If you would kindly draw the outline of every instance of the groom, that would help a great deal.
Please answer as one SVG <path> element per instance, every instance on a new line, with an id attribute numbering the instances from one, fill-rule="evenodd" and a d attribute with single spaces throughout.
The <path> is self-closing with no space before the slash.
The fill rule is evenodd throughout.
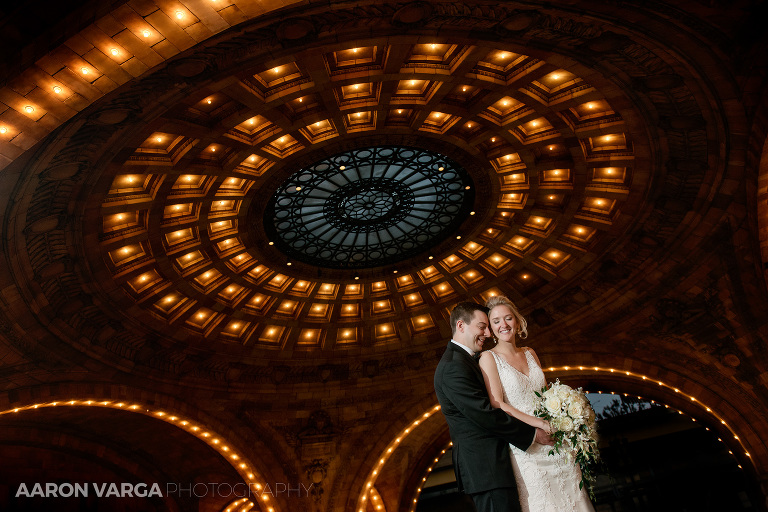
<path id="1" fill-rule="evenodd" d="M 459 490 L 471 495 L 478 512 L 520 511 L 520 504 L 511 462 L 509 443 L 525 451 L 534 441 L 544 444 L 553 444 L 551 437 L 541 430 L 528 425 L 491 406 L 480 368 L 474 357 L 482 350 L 483 342 L 490 334 L 486 307 L 475 303 L 464 302 L 457 305 L 451 313 L 452 338 L 436 369 L 434 384 L 437 396 L 448 425 L 452 441 L 454 469 Z"/>

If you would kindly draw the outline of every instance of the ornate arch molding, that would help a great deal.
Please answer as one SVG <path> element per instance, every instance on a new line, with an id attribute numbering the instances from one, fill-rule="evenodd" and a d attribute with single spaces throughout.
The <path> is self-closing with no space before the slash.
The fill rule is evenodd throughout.
<path id="1" fill-rule="evenodd" d="M 609 367 L 563 366 L 546 368 L 548 380 L 560 379 L 564 383 L 593 392 L 601 391 L 632 395 L 664 405 L 693 418 L 717 432 L 741 464 L 760 482 L 768 467 L 768 455 L 761 437 L 748 417 L 746 417 L 727 400 L 722 399 L 705 386 L 686 381 L 678 375 L 661 368 L 652 368 L 648 364 L 635 362 L 628 367 L 642 367 L 652 375 L 664 375 L 654 377 L 635 371 L 627 371 Z M 365 510 L 372 495 L 380 496 L 387 510 L 407 510 L 418 497 L 421 484 L 435 461 L 445 450 L 445 446 L 449 439 L 447 426 L 437 404 L 426 408 L 422 405 L 420 414 L 418 408 L 409 415 L 410 421 L 394 423 L 370 451 L 357 478 L 350 485 L 350 499 L 357 492 L 357 502 L 348 501 L 349 508 L 359 512 Z M 415 454 L 407 468 L 398 467 L 392 461 L 401 460 L 402 452 L 410 450 Z M 392 476 L 407 471 L 405 482 L 399 482 Z"/>
<path id="2" fill-rule="evenodd" d="M 224 425 L 221 419 L 211 418 L 206 412 L 174 397 L 114 383 L 80 383 L 69 382 L 51 384 L 14 390 L 0 395 L 0 419 L 6 415 L 23 415 L 28 411 L 50 408 L 107 409 L 127 414 L 138 414 L 156 421 L 161 421 L 205 443 L 210 450 L 221 456 L 253 491 L 260 499 L 260 510 L 279 512 L 284 504 L 280 503 L 282 497 L 276 498 L 274 490 L 275 482 L 287 482 L 285 475 L 271 473 L 281 465 L 269 457 L 270 449 L 253 433 L 245 439 L 228 425 Z"/>
<path id="3" fill-rule="evenodd" d="M 9 426 L 0 419 L 2 430 L 2 443 L 10 443 L 15 451 L 23 450 L 33 454 L 43 450 L 53 453 L 57 461 L 61 456 L 87 460 L 94 464 L 93 458 L 97 460 L 100 467 L 127 481 L 147 483 L 163 482 L 163 474 L 162 470 L 137 463 L 130 449 L 116 446 L 107 446 L 103 443 L 84 437 L 75 432 L 68 432 L 64 435 L 40 438 L 41 430 L 27 424 L 19 426 Z M 164 494 L 165 488 L 161 485 L 160 490 L 164 498 L 156 498 L 162 505 L 158 509 L 166 509 L 172 512 L 177 512 L 183 509 L 178 500 Z M 45 484 L 39 481 L 47 474 L 41 470 L 35 482 L 25 482 L 28 491 L 32 492 L 32 486 L 36 483 Z M 105 480 L 105 475 L 91 475 L 95 484 L 101 485 Z M 13 416 L 25 416 L 23 410 Z"/>
<path id="4" fill-rule="evenodd" d="M 14 193 L 30 199 L 15 201 L 9 217 L 16 218 L 12 251 L 30 256 L 24 263 L 13 262 L 20 295 L 31 307 L 36 300 L 25 290 L 40 290 L 47 302 L 30 308 L 41 312 L 26 321 L 52 329 L 55 318 L 57 335 L 81 350 L 100 354 L 104 361 L 124 369 L 132 368 L 150 350 L 156 356 L 144 370 L 159 377 L 165 374 L 195 373 L 216 381 L 232 367 L 229 355 L 212 366 L 195 363 L 194 357 L 173 358 L 168 341 L 156 338 L 137 324 L 131 328 L 144 333 L 113 346 L 106 342 L 121 325 L 114 315 L 99 308 L 102 292 L 79 284 L 85 274 L 93 282 L 103 282 L 104 274 L 77 263 L 86 257 L 82 245 L 76 257 L 68 253 L 66 241 L 78 236 L 82 219 L 94 214 L 96 205 L 88 203 L 85 210 L 72 218 L 70 209 L 73 199 L 82 197 L 96 178 L 87 173 L 106 164 L 124 139 L 137 135 L 135 124 L 163 102 L 181 96 L 258 59 L 278 61 L 296 50 L 333 39 L 370 36 L 369 22 L 381 20 L 378 37 L 401 33 L 434 33 L 447 22 L 460 18 L 471 23 L 455 31 L 459 39 L 482 24 L 494 27 L 485 31 L 489 40 L 502 38 L 586 75 L 611 93 L 611 99 L 637 133 L 645 132 L 651 142 L 636 141 L 647 171 L 639 178 L 651 183 L 666 182 L 652 204 L 632 212 L 654 234 L 638 238 L 640 244 L 625 245 L 624 252 L 639 255 L 632 271 L 640 272 L 643 262 L 675 243 L 674 233 L 688 208 L 694 208 L 698 187 L 691 186 L 719 178 L 723 164 L 717 157 L 708 154 L 707 147 L 714 147 L 722 137 L 723 125 L 716 112 L 707 108 L 708 91 L 697 90 L 693 66 L 684 66 L 639 34 L 621 35 L 611 19 L 599 25 L 563 12 L 539 14 L 506 4 L 485 6 L 477 12 L 459 4 L 437 3 L 427 10 L 401 11 L 398 4 L 360 6 L 354 10 L 341 5 L 331 13 L 310 6 L 289 12 L 302 17 L 280 22 L 276 16 L 260 18 L 209 40 L 204 50 L 192 49 L 162 69 L 142 77 L 97 102 L 42 147 L 37 160 L 27 168 Z M 274 39 L 274 34 L 298 34 L 303 26 L 305 34 L 295 39 Z M 54 351 L 60 341 L 47 335 L 45 343 Z M 420 19 L 418 30 L 408 23 L 414 16 Z M 594 282 L 598 295 L 609 285 Z M 660 143 L 659 138 L 674 137 L 674 144 Z"/>

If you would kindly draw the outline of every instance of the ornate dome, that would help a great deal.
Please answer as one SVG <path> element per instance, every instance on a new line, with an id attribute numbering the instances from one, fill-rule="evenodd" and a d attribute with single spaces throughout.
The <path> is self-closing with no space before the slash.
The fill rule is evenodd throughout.
<path id="1" fill-rule="evenodd" d="M 179 339 L 181 327 L 192 344 L 216 341 L 273 350 L 349 349 L 376 345 L 395 349 L 414 338 L 443 339 L 447 311 L 459 298 L 502 294 L 535 303 L 569 285 L 569 280 L 627 229 L 643 206 L 650 161 L 635 154 L 648 152 L 644 133 L 623 119 L 637 117 L 618 100 L 607 100 L 601 89 L 609 86 L 597 77 L 585 81 L 580 65 L 558 66 L 522 52 L 518 45 L 435 38 L 427 44 L 403 34 L 395 45 L 360 39 L 325 46 L 319 62 L 316 45 L 267 60 L 253 55 L 234 61 L 227 56 L 210 63 L 218 72 L 188 79 L 189 86 L 155 104 L 159 92 L 144 97 L 144 108 L 156 112 L 151 127 L 124 122 L 98 168 L 98 176 L 87 193 L 99 213 L 98 227 L 85 215 L 86 231 L 96 228 L 99 236 L 81 239 L 92 269 L 112 279 L 105 301 L 133 306 L 116 308 L 158 331 Z M 152 88 L 167 84 L 174 67 L 155 73 Z M 108 112 L 126 100 L 120 96 L 103 107 Z M 251 32 L 252 46 L 261 33 Z"/>
<path id="2" fill-rule="evenodd" d="M 768 474 L 766 308 L 768 121 L 762 37 L 754 7 L 696 2 L 546 2 L 273 2 L 258 0 L 87 2 L 80 8 L 41 0 L 39 18 L 23 11 L 2 35 L 12 40 L 40 34 L 23 49 L 0 57 L 0 158 L 4 269 L 0 274 L 1 416 L 18 418 L 8 439 L 51 447 L 48 420 L 70 433 L 91 419 L 104 426 L 82 429 L 91 474 L 99 474 L 101 447 L 114 445 L 114 467 L 124 468 L 144 446 L 166 453 L 151 424 L 158 421 L 200 449 L 188 477 L 205 478 L 207 450 L 217 457 L 229 480 L 257 481 L 317 478 L 319 493 L 299 505 L 281 496 L 256 510 L 361 510 L 375 495 L 392 510 L 408 510 L 448 437 L 434 398 L 433 369 L 451 334 L 448 318 L 456 302 L 510 296 L 529 321 L 530 340 L 551 379 L 658 400 L 708 423 L 757 480 Z M 186 447 L 140 465 L 142 474 L 153 474 L 155 464 L 184 469 Z M 142 416 L 121 424 L 120 415 L 130 410 Z"/>

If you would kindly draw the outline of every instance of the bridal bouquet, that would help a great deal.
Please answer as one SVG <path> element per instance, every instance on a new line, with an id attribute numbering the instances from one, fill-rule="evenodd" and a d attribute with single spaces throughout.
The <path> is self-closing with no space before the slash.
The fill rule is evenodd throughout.
<path id="1" fill-rule="evenodd" d="M 590 465 L 599 459 L 595 418 L 595 414 L 584 392 L 579 388 L 575 390 L 569 386 L 557 381 L 549 384 L 536 394 L 541 399 L 534 413 L 537 416 L 549 421 L 555 443 L 550 455 L 565 449 L 574 456 L 581 469 L 582 479 L 579 485 L 580 490 L 586 485 L 590 497 L 594 497 L 591 485 L 594 480 Z"/>

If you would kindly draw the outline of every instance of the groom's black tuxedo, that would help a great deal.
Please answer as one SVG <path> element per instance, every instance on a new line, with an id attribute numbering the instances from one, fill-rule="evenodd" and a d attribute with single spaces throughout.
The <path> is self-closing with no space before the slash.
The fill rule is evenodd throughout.
<path id="1" fill-rule="evenodd" d="M 510 458 L 509 443 L 525 451 L 534 442 L 535 428 L 524 423 L 491 406 L 479 365 L 466 351 L 450 342 L 437 367 L 434 379 L 435 390 L 443 413 L 447 421 L 453 445 L 453 461 L 459 490 L 469 494 L 476 494 L 495 489 L 516 487 Z"/>

